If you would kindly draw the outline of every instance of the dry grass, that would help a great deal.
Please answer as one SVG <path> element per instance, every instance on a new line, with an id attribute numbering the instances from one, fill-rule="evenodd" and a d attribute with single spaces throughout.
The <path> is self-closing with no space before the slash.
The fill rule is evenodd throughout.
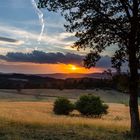
<path id="1" fill-rule="evenodd" d="M 21 122 L 36 123 L 38 123 L 44 125 L 69 125 L 87 125 L 100 126 L 105 127 L 110 129 L 112 127 L 114 128 L 112 129 L 119 128 L 119 130 L 125 130 L 129 128 L 129 112 L 128 107 L 125 106 L 121 104 L 109 104 L 109 111 L 108 115 L 104 116 L 101 118 L 100 119 L 90 118 L 83 117 L 77 114 L 77 112 L 73 112 L 70 116 L 58 116 L 53 114 L 52 109 L 53 105 L 52 102 L 1 102 L 0 105 L 0 118 L 5 118 L 9 120 Z"/>
<path id="2" fill-rule="evenodd" d="M 101 118 L 88 118 L 81 116 L 75 111 L 69 116 L 57 116 L 52 112 L 53 104 L 52 102 L 0 102 L 0 140 L 86 140 L 113 140 L 135 140 L 123 134 L 129 129 L 129 108 L 122 104 L 109 104 L 109 111 L 108 115 L 104 116 Z"/>

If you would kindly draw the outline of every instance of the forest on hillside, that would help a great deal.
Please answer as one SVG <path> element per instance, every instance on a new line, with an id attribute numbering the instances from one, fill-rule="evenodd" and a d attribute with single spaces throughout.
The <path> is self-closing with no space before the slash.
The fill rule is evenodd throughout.
<path id="1" fill-rule="evenodd" d="M 15 74 L 0 74 L 0 80 L 1 78 L 0 85 L 0 89 L 18 89 L 16 90 L 25 89 L 57 89 L 61 90 L 66 89 L 98 89 L 113 89 L 121 91 L 125 93 L 128 93 L 128 86 L 129 76 L 126 74 L 116 75 L 114 76 L 110 79 L 104 79 L 86 78 L 74 78 L 60 79 L 56 79 L 48 77 L 42 77 L 34 75 Z"/>

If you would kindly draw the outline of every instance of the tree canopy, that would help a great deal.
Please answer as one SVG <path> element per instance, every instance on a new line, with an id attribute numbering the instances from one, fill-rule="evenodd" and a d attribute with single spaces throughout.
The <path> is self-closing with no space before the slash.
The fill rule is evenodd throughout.
<path id="1" fill-rule="evenodd" d="M 73 47 L 77 47 L 77 49 L 84 49 L 88 46 L 91 50 L 91 51 L 86 57 L 84 61 L 85 66 L 89 68 L 96 65 L 95 64 L 97 63 L 94 63 L 100 59 L 100 54 L 104 51 L 106 47 L 108 47 L 113 44 L 117 44 L 119 46 L 113 51 L 115 51 L 114 55 L 112 59 L 113 66 L 117 67 L 121 65 L 126 61 L 128 60 L 128 55 L 129 39 L 133 34 L 131 28 L 136 28 L 131 26 L 131 22 L 132 23 L 134 19 L 139 17 L 138 21 L 140 20 L 139 14 L 140 11 L 134 11 L 139 7 L 140 1 L 135 0 L 138 1 L 134 4 L 132 0 L 40 0 L 38 4 L 39 9 L 40 8 L 44 8 L 45 6 L 48 10 L 55 11 L 59 10 L 68 22 L 68 24 L 64 26 L 66 27 L 67 31 L 71 32 L 75 32 L 75 36 L 79 39 L 74 43 Z M 137 37 L 135 43 L 137 54 L 137 58 L 138 62 L 137 62 L 139 65 L 140 51 L 140 23 L 138 22 L 137 25 Z M 121 58 L 119 57 L 117 56 L 121 56 Z"/>

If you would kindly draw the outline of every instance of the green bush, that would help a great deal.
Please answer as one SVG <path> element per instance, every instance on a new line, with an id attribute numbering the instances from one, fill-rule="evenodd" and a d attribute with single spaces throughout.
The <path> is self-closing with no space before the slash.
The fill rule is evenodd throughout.
<path id="1" fill-rule="evenodd" d="M 99 99 L 101 98 L 96 96 L 90 95 L 84 95 L 82 96 L 81 96 L 79 100 L 76 102 L 75 106 L 78 111 L 82 114 L 84 115 L 98 117 L 102 116 L 103 114 L 107 114 L 107 112 L 108 106 L 105 104 L 102 103 L 104 102 Z"/>
<path id="2" fill-rule="evenodd" d="M 68 99 L 63 97 L 59 97 L 59 98 L 55 100 L 57 101 L 55 101 L 53 110 L 55 114 L 62 115 L 67 115 L 71 112 L 73 111 L 74 107 L 74 106 Z"/>

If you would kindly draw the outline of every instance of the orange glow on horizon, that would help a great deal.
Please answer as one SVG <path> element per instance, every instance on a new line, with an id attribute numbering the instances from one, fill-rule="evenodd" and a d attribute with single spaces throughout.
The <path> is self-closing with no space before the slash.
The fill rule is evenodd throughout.
<path id="1" fill-rule="evenodd" d="M 100 73 L 104 71 L 105 70 L 104 68 L 100 68 L 96 67 L 95 68 L 87 69 L 83 67 L 72 64 L 61 64 L 63 63 L 55 64 L 41 64 L 33 63 L 29 63 L 23 62 L 25 63 L 17 62 L 1 62 L 1 66 L 5 67 L 3 69 L 4 72 L 8 72 L 13 73 L 11 72 L 17 73 L 34 74 L 41 74 L 58 73 L 84 73 L 82 74 L 91 73 Z M 1 69 L 2 71 L 2 68 Z"/>
<path id="2" fill-rule="evenodd" d="M 99 71 L 99 73 L 104 71 L 105 70 L 101 68 L 97 68 L 95 67 L 96 68 L 86 69 L 86 68 L 81 66 L 77 66 L 73 64 L 67 64 L 69 65 L 63 64 L 59 64 L 61 65 L 61 69 L 66 71 L 62 73 L 98 73 Z"/>

